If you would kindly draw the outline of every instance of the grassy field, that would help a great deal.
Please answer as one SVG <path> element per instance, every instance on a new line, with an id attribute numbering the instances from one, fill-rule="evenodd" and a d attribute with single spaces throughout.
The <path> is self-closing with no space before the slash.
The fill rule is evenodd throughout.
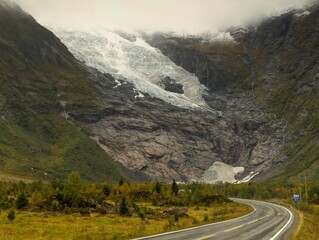
<path id="1" fill-rule="evenodd" d="M 291 240 L 310 240 L 319 239 L 319 206 L 313 206 L 313 211 L 310 213 L 301 212 L 300 217 L 302 217 L 302 218 L 300 222 L 300 229 L 292 236 Z"/>
<path id="2" fill-rule="evenodd" d="M 185 228 L 210 223 L 229 219 L 241 216 L 250 212 L 252 207 L 236 203 L 224 203 L 214 205 L 208 208 L 202 207 L 188 207 L 188 216 L 181 217 L 177 220 L 174 216 L 164 217 L 162 215 L 164 208 L 160 207 L 152 207 L 145 205 L 154 212 L 143 221 L 138 216 L 122 217 L 117 214 L 109 214 L 105 215 L 95 214 L 84 216 L 77 214 L 67 214 L 59 213 L 55 214 L 51 213 L 39 213 L 20 211 L 16 212 L 16 219 L 12 222 L 6 219 L 8 211 L 2 211 L 0 214 L 0 239 L 13 240 L 42 239 L 122 239 L 126 239 Z"/>

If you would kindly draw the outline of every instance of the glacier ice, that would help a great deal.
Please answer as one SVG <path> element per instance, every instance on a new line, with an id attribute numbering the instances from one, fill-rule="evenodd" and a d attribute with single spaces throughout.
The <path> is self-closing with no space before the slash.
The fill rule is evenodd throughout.
<path id="1" fill-rule="evenodd" d="M 102 72 L 112 74 L 119 84 L 119 80 L 124 81 L 131 82 L 140 93 L 139 96 L 143 93 L 147 93 L 151 96 L 161 99 L 175 106 L 192 109 L 201 109 L 210 110 L 202 96 L 206 90 L 205 86 L 200 83 L 197 77 L 172 62 L 169 58 L 165 56 L 157 49 L 151 46 L 140 38 L 136 37 L 134 41 L 122 37 L 117 33 L 109 31 L 84 31 L 53 29 L 53 31 L 76 57 L 87 65 L 95 68 Z M 183 85 L 184 94 L 169 92 L 164 89 L 160 81 L 166 77 L 169 77 L 178 83 Z"/>

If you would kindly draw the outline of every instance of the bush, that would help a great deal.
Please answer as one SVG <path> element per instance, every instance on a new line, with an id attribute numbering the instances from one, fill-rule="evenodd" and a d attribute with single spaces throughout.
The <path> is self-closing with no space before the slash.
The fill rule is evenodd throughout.
<path id="1" fill-rule="evenodd" d="M 17 209 L 21 209 L 27 206 L 28 206 L 29 202 L 25 194 L 24 193 L 20 193 L 22 194 L 19 194 L 17 199 L 15 203 L 15 204 L 17 208 Z"/>
<path id="2" fill-rule="evenodd" d="M 55 212 L 58 210 L 59 206 L 59 202 L 57 200 L 53 200 L 51 205 L 52 207 L 52 211 Z"/>
<path id="3" fill-rule="evenodd" d="M 3 210 L 10 208 L 10 203 L 8 201 L 0 200 L 0 209 L 5 209 Z"/>
<path id="4" fill-rule="evenodd" d="M 179 216 L 177 212 L 176 214 L 175 212 L 174 217 L 175 222 L 178 222 L 179 220 Z"/>
<path id="5" fill-rule="evenodd" d="M 11 223 L 15 218 L 15 212 L 12 208 L 8 213 L 7 218 Z"/>
<path id="6" fill-rule="evenodd" d="M 123 197 L 120 204 L 119 211 L 120 215 L 127 215 L 129 212 L 129 210 L 127 206 L 126 199 L 127 198 Z"/>
<path id="7" fill-rule="evenodd" d="M 90 208 L 81 208 L 79 211 L 82 216 L 89 215 L 90 215 L 91 211 Z"/>

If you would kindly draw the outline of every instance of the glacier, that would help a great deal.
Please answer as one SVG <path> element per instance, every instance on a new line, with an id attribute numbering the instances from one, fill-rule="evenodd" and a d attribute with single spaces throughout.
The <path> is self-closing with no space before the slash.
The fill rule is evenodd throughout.
<path id="1" fill-rule="evenodd" d="M 130 39 L 123 37 L 115 32 L 103 30 L 96 31 L 90 30 L 81 31 L 77 30 L 70 30 L 50 28 L 61 40 L 65 44 L 75 57 L 89 66 L 97 69 L 102 72 L 111 74 L 117 81 L 122 81 L 131 82 L 137 90 L 139 97 L 146 93 L 155 98 L 158 98 L 168 103 L 178 107 L 190 109 L 199 109 L 207 111 L 212 111 L 202 97 L 207 88 L 201 84 L 196 76 L 188 72 L 174 63 L 167 57 L 162 54 L 161 51 L 151 46 L 141 38 L 137 37 Z M 176 93 L 164 90 L 162 79 L 168 77 L 183 86 L 183 93 Z"/>

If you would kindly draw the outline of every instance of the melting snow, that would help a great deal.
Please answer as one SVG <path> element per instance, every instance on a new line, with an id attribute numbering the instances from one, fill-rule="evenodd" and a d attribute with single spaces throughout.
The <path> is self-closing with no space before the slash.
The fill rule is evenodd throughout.
<path id="1" fill-rule="evenodd" d="M 249 172 L 251 173 L 242 179 L 243 180 L 236 181 L 236 183 L 241 183 L 248 182 L 254 177 L 260 173 L 258 172 L 253 173 L 255 172 Z"/>
<path id="2" fill-rule="evenodd" d="M 310 13 L 309 11 L 305 11 L 301 13 L 296 13 L 295 16 L 299 18 L 300 17 L 308 16 Z"/>
<path id="3" fill-rule="evenodd" d="M 235 175 L 239 173 L 243 173 L 244 171 L 244 167 L 233 167 L 227 164 L 220 162 L 214 162 L 212 166 L 203 174 L 203 180 L 204 182 L 213 183 L 227 182 L 232 183 L 237 182 L 235 178 Z"/>
<path id="4" fill-rule="evenodd" d="M 153 97 L 159 98 L 175 106 L 186 108 L 202 108 L 210 110 L 202 96 L 206 89 L 204 85 L 200 84 L 197 78 L 182 68 L 174 64 L 170 59 L 165 56 L 157 49 L 149 45 L 142 39 L 138 38 L 134 41 L 130 41 L 113 32 L 105 31 L 97 31 L 99 32 L 89 31 L 83 32 L 79 31 L 53 30 L 56 34 L 79 60 L 84 61 L 87 65 L 95 68 L 102 72 L 112 74 L 118 81 L 118 87 L 120 79 L 128 82 L 132 82 L 138 91 L 142 93 L 147 93 Z M 178 83 L 183 85 L 184 94 L 169 92 L 162 88 L 161 80 L 168 76 Z M 143 97 L 140 93 L 138 97 Z"/>
<path id="5" fill-rule="evenodd" d="M 116 88 L 122 85 L 122 84 L 119 80 L 115 79 L 115 81 L 117 85 L 112 88 Z"/>

